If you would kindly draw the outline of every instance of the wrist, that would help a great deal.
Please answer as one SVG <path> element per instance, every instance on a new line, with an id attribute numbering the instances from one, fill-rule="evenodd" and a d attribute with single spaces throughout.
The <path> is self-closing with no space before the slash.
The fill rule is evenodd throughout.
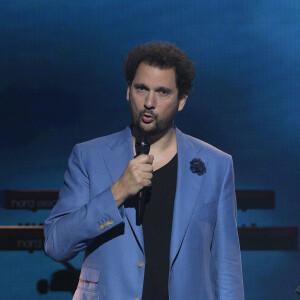
<path id="1" fill-rule="evenodd" d="M 126 197 L 122 191 L 123 190 L 120 185 L 118 181 L 117 181 L 111 186 L 111 190 L 115 200 L 118 207 L 120 207 L 124 201 L 125 201 Z"/>

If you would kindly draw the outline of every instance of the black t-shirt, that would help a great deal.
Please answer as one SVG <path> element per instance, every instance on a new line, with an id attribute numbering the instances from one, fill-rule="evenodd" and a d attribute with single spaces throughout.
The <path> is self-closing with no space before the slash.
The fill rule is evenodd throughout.
<path id="1" fill-rule="evenodd" d="M 174 202 L 176 190 L 177 172 L 177 153 L 170 162 L 153 173 L 152 186 L 145 205 L 145 209 L 143 217 L 143 223 L 144 245 L 146 259 L 144 283 L 142 300 L 151 300 L 155 299 L 160 300 L 168 300 L 168 287 L 169 265 L 170 244 L 171 236 L 172 222 Z"/>

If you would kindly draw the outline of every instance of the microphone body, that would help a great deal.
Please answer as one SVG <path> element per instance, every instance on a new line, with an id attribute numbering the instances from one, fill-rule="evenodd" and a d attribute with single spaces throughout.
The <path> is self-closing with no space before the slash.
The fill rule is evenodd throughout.
<path id="1" fill-rule="evenodd" d="M 138 156 L 142 154 L 144 154 L 148 155 L 150 150 L 150 142 L 149 135 L 145 132 L 137 132 L 136 135 L 136 140 L 135 144 L 136 156 Z M 144 212 L 144 208 L 146 193 L 146 189 L 145 187 L 138 192 L 137 200 L 136 215 L 136 219 L 137 225 L 140 225 L 142 221 L 142 217 Z"/>

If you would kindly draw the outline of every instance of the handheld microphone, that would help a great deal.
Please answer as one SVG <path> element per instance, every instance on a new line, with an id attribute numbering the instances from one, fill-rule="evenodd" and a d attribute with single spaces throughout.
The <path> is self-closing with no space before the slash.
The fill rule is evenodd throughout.
<path id="1" fill-rule="evenodd" d="M 147 132 L 136 131 L 136 140 L 135 144 L 136 156 L 138 156 L 142 154 L 144 154 L 148 155 L 150 150 L 150 141 L 149 136 Z M 145 187 L 139 191 L 138 194 L 137 200 L 136 215 L 136 219 L 137 225 L 141 225 L 142 218 L 144 211 L 145 200 L 146 194 L 146 189 Z"/>

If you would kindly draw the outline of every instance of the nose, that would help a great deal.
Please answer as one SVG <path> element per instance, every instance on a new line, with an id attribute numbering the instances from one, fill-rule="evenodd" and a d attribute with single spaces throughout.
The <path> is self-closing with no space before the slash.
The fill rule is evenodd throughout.
<path id="1" fill-rule="evenodd" d="M 149 109 L 154 109 L 156 107 L 156 103 L 155 96 L 154 92 L 149 92 L 146 97 L 145 100 L 144 106 L 145 108 L 151 110 Z"/>

